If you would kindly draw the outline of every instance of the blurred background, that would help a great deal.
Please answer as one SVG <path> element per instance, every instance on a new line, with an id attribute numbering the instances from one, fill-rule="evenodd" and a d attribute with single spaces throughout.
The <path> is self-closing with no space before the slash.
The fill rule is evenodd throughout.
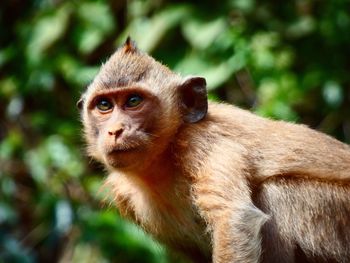
<path id="1" fill-rule="evenodd" d="M 170 254 L 135 227 L 121 219 L 116 210 L 103 202 L 105 194 L 100 188 L 105 175 L 101 166 L 85 157 L 78 112 L 75 105 L 81 93 L 93 78 L 100 66 L 129 35 L 135 40 L 140 48 L 180 73 L 204 76 L 207 80 L 211 100 L 224 100 L 268 117 L 303 123 L 334 136 L 343 141 L 350 143 L 350 0 L 319 1 L 315 0 L 275 1 L 236 0 L 207 1 L 133 0 L 99 1 L 81 0 L 72 1 L 48 0 L 1 0 L 0 7 L 0 262 L 179 262 L 177 258 Z"/>

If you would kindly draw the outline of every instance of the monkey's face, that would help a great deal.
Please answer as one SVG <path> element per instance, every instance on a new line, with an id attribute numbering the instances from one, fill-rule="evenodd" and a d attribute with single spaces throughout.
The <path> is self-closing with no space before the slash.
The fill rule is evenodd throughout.
<path id="1" fill-rule="evenodd" d="M 206 116 L 207 108 L 206 79 L 195 77 L 183 79 L 149 56 L 138 51 L 133 42 L 129 39 L 122 48 L 118 49 L 102 67 L 99 73 L 78 102 L 78 107 L 83 109 L 83 120 L 85 136 L 89 155 L 100 161 L 110 168 L 115 169 L 141 169 L 152 163 L 170 144 L 180 125 L 184 123 L 196 123 Z"/>
<path id="2" fill-rule="evenodd" d="M 86 102 L 85 113 L 85 130 L 87 137 L 89 146 L 88 150 L 91 155 L 105 164 L 109 167 L 121 169 L 130 169 L 137 166 L 142 166 L 154 153 L 159 145 L 158 138 L 162 136 L 162 124 L 160 121 L 162 117 L 162 107 L 159 99 L 151 93 L 144 89 L 135 87 L 126 87 L 114 89 L 105 89 L 91 95 Z"/>

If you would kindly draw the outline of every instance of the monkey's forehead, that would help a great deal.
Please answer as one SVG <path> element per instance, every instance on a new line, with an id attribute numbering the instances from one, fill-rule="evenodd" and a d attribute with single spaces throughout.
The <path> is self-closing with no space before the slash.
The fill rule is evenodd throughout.
<path id="1" fill-rule="evenodd" d="M 170 84 L 181 80 L 181 77 L 177 74 L 173 72 L 167 67 L 146 54 L 140 53 L 123 53 L 119 50 L 112 55 L 102 67 L 89 88 L 98 89 L 106 89 L 122 87 L 133 85 L 136 83 L 140 83 L 152 89 L 166 88 Z"/>

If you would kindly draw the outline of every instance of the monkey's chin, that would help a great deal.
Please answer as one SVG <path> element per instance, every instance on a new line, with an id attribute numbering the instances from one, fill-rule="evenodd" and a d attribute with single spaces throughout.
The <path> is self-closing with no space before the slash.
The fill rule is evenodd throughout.
<path id="1" fill-rule="evenodd" d="M 126 169 L 129 170 L 141 165 L 142 160 L 141 160 L 144 153 L 137 149 L 129 149 L 127 150 L 122 150 L 112 151 L 105 155 L 105 163 L 110 167 L 113 169 L 124 170 Z"/>

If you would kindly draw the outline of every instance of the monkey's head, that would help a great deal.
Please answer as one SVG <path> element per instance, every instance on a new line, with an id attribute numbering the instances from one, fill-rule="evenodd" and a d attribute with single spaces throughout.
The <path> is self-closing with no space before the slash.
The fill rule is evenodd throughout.
<path id="1" fill-rule="evenodd" d="M 128 38 L 125 44 L 115 52 L 101 68 L 98 74 L 82 96 L 78 103 L 81 112 L 87 146 L 88 154 L 113 169 L 137 169 L 149 163 L 167 148 L 180 126 L 186 123 L 196 123 L 205 117 L 208 105 L 205 79 L 198 77 L 182 78 L 151 57 L 137 49 L 133 41 Z"/>

